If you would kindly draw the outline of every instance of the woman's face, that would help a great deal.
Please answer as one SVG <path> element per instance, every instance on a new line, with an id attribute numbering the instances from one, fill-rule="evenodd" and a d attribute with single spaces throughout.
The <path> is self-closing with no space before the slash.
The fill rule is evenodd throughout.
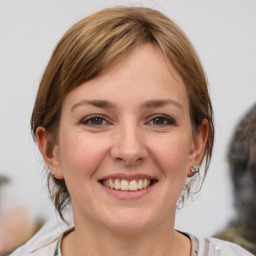
<path id="1" fill-rule="evenodd" d="M 152 45 L 146 45 L 134 50 L 112 68 L 100 76 L 83 84 L 69 93 L 64 101 L 59 130 L 58 144 L 53 147 L 50 167 L 55 174 L 56 179 L 64 177 L 71 197 L 75 223 L 79 223 L 80 228 L 84 225 L 110 229 L 123 233 L 144 231 L 151 228 L 159 228 L 163 225 L 173 225 L 176 206 L 176 202 L 182 191 L 186 178 L 190 173 L 191 165 L 200 163 L 204 145 L 203 133 L 199 131 L 198 136 L 193 136 L 189 113 L 189 101 L 185 86 L 180 76 L 174 68 L 170 72 L 163 56 L 159 49 Z"/>

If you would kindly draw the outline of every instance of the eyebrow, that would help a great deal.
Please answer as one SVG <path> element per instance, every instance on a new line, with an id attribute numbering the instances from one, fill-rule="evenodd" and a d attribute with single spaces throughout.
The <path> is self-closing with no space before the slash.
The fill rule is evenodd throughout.
<path id="1" fill-rule="evenodd" d="M 183 108 L 181 104 L 171 99 L 160 99 L 156 100 L 149 100 L 143 103 L 141 107 L 150 109 L 162 107 L 166 105 L 170 104 L 174 105 L 181 110 L 183 110 Z M 115 108 L 116 106 L 115 104 L 110 102 L 106 100 L 82 100 L 72 106 L 71 111 L 72 113 L 74 110 L 74 109 L 80 106 L 85 105 L 91 105 L 100 108 Z"/>
<path id="2" fill-rule="evenodd" d="M 148 108 L 155 108 L 162 107 L 166 105 L 170 104 L 174 105 L 181 110 L 183 110 L 183 106 L 181 104 L 174 100 L 170 99 L 161 99 L 157 100 L 153 100 L 145 101 L 147 102 L 143 103 L 143 107 Z"/>
<path id="3" fill-rule="evenodd" d="M 114 108 L 115 106 L 116 105 L 108 101 L 104 100 L 83 100 L 81 101 L 80 101 L 74 105 L 72 106 L 71 111 L 71 112 L 76 108 L 83 105 L 87 105 L 86 104 L 101 108 Z"/>

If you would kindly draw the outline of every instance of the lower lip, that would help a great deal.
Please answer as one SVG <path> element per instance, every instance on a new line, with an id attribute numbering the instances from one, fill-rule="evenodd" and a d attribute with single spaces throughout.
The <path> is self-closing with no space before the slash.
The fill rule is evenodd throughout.
<path id="1" fill-rule="evenodd" d="M 129 191 L 117 190 L 110 188 L 107 187 L 102 184 L 101 185 L 106 192 L 112 196 L 119 199 L 128 200 L 137 199 L 141 198 L 150 192 L 154 187 L 156 183 L 153 184 L 145 189 L 140 190 L 136 191 Z"/>

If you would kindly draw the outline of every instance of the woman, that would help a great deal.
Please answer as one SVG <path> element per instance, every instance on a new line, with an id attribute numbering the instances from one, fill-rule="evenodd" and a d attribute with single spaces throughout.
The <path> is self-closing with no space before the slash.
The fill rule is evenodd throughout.
<path id="1" fill-rule="evenodd" d="M 48 180 L 51 196 L 60 215 L 64 219 L 63 211 L 71 202 L 75 227 L 63 233 L 59 238 L 55 237 L 31 252 L 34 255 L 169 255 L 221 255 L 222 251 L 227 255 L 251 255 L 237 246 L 224 243 L 221 248 L 218 240 L 197 238 L 191 235 L 176 231 L 174 227 L 176 204 L 179 199 L 183 201 L 189 193 L 190 184 L 185 182 L 187 178 L 197 179 L 200 164 L 205 157 L 206 171 L 211 157 L 214 135 L 212 109 L 203 68 L 190 42 L 179 28 L 166 17 L 157 11 L 145 8 L 121 8 L 103 10 L 80 21 L 65 34 L 55 49 L 43 76 L 37 96 L 31 121 L 31 126 L 40 151 L 49 170 Z"/>

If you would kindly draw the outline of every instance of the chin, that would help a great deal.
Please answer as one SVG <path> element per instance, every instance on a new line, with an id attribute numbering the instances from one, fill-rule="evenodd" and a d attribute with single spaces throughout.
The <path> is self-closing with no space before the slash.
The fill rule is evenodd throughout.
<path id="1" fill-rule="evenodd" d="M 109 228 L 118 233 L 123 234 L 134 234 L 144 232 L 152 227 L 152 225 L 155 221 L 155 219 L 151 214 L 143 212 L 140 210 L 133 209 L 133 210 L 129 209 L 127 210 L 121 211 L 117 214 L 113 214 L 109 220 L 108 222 L 106 219 L 106 223 Z M 114 215 L 114 220 L 113 218 Z"/>

